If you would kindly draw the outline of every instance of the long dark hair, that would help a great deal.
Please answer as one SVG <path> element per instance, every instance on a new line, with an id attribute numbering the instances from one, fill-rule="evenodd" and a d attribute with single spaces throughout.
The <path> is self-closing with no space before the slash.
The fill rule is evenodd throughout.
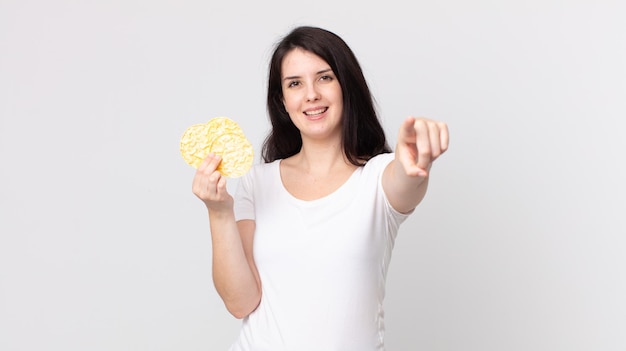
<path id="1" fill-rule="evenodd" d="M 283 59 L 292 50 L 298 48 L 314 53 L 328 63 L 335 74 L 341 86 L 343 97 L 342 135 L 343 151 L 349 162 L 357 166 L 379 154 L 391 152 L 374 106 L 374 101 L 357 58 L 345 42 L 337 35 L 327 30 L 314 27 L 302 26 L 294 29 L 281 40 L 276 46 L 269 65 L 267 108 L 271 123 L 272 129 L 262 145 L 262 159 L 267 163 L 292 156 L 300 151 L 302 144 L 300 132 L 291 120 L 284 106 L 281 80 Z"/>

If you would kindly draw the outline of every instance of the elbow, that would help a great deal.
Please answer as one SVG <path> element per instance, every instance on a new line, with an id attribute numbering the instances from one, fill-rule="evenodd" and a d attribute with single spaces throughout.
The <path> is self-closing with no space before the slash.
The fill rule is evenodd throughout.
<path id="1" fill-rule="evenodd" d="M 246 317 L 254 311 L 258 306 L 258 304 L 252 307 L 252 308 L 244 306 L 228 306 L 227 304 L 227 308 L 230 314 L 237 319 L 242 319 Z"/>
<path id="2" fill-rule="evenodd" d="M 261 298 L 260 292 L 254 295 L 253 297 L 249 298 L 244 301 L 240 300 L 237 302 L 228 302 L 225 304 L 228 311 L 231 315 L 237 319 L 242 319 L 246 317 L 254 311 L 258 306 L 260 302 Z"/>
<path id="3" fill-rule="evenodd" d="M 231 314 L 231 315 L 240 320 L 248 316 L 252 311 L 237 310 L 233 309 L 229 309 L 229 311 Z"/>

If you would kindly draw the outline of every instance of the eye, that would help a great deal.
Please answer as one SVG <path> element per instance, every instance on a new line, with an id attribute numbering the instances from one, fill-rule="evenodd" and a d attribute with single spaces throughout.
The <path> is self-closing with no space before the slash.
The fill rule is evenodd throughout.
<path id="1" fill-rule="evenodd" d="M 301 84 L 299 80 L 289 80 L 291 81 L 287 81 L 287 88 L 291 88 L 296 87 Z"/>
<path id="2" fill-rule="evenodd" d="M 320 77 L 320 80 L 325 81 L 331 81 L 335 78 L 330 75 L 324 75 Z"/>

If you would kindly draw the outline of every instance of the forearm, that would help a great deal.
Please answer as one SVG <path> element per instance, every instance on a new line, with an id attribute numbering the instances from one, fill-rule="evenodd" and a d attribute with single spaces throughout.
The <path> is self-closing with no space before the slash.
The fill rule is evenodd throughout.
<path id="1" fill-rule="evenodd" d="M 209 211 L 209 217 L 213 249 L 213 280 L 217 291 L 223 300 L 229 312 L 238 318 L 243 318 L 255 309 L 260 300 L 260 284 L 257 275 L 245 253 L 244 243 L 232 211 L 223 212 Z"/>
<path id="2" fill-rule="evenodd" d="M 411 116 L 404 121 L 399 131 L 398 142 L 396 147 L 395 158 L 387 167 L 383 175 L 383 187 L 391 205 L 400 212 L 407 213 L 414 209 L 423 199 L 427 191 L 432 163 L 443 153 L 447 150 L 449 141 L 447 124 L 423 118 L 416 118 Z"/>
<path id="3" fill-rule="evenodd" d="M 383 186 L 389 201 L 393 208 L 402 213 L 407 213 L 411 211 L 422 201 L 426 194 L 428 188 L 429 176 L 424 177 L 408 175 L 398 160 L 394 160 L 387 167 L 383 180 Z M 427 170 L 430 171 L 430 166 Z"/>

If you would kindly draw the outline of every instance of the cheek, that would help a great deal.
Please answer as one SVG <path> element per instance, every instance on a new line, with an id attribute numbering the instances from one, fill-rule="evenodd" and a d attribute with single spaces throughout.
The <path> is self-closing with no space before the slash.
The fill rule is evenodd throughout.
<path id="1" fill-rule="evenodd" d="M 338 101 L 343 101 L 343 94 L 340 86 L 338 84 L 335 90 L 335 95 Z"/>
<path id="2" fill-rule="evenodd" d="M 296 99 L 291 95 L 286 95 L 288 96 L 284 96 L 282 101 L 286 111 L 289 112 L 294 111 L 297 107 Z"/>

